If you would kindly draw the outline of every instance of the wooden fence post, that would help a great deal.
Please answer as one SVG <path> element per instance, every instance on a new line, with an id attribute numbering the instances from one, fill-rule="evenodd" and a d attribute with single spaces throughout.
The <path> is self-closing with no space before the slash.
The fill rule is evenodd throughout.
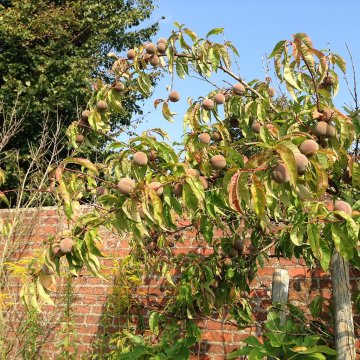
<path id="1" fill-rule="evenodd" d="M 338 353 L 337 360 L 355 360 L 356 358 L 355 341 L 353 319 L 351 299 L 351 294 L 349 286 L 349 269 L 347 261 L 337 252 L 335 251 L 331 260 L 331 274 L 333 293 L 335 317 L 335 335 L 336 349 Z"/>
<path id="2" fill-rule="evenodd" d="M 275 269 L 273 273 L 272 288 L 272 304 L 280 305 L 280 309 L 283 309 L 286 305 L 288 300 L 289 284 L 289 275 L 287 270 L 283 269 Z M 286 312 L 279 310 L 280 324 L 284 326 L 286 319 Z M 273 358 L 268 356 L 267 360 L 276 360 Z"/>
<path id="3" fill-rule="evenodd" d="M 280 305 L 280 308 L 284 308 L 287 303 L 288 299 L 289 285 L 289 275 L 287 270 L 283 269 L 275 269 L 273 274 L 272 287 L 272 303 Z M 280 320 L 280 324 L 283 325 L 286 320 L 286 313 L 280 310 L 279 314 Z"/>

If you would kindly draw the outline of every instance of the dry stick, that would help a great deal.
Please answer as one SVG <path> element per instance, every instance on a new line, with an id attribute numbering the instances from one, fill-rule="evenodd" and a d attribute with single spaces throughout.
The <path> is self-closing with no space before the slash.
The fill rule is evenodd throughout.
<path id="1" fill-rule="evenodd" d="M 218 68 L 222 70 L 222 71 L 230 76 L 242 84 L 247 89 L 251 92 L 258 98 L 264 101 L 264 97 L 257 91 L 250 86 L 247 82 L 243 80 L 231 71 L 222 65 L 221 64 Z M 195 60 L 197 60 L 197 59 L 190 55 L 182 54 L 174 54 L 174 57 L 183 57 Z M 278 113 L 278 111 L 270 102 L 270 108 L 276 113 Z M 210 61 L 207 63 L 211 65 Z"/>
<path id="2" fill-rule="evenodd" d="M 238 81 L 247 89 L 259 98 L 259 99 L 264 100 L 264 98 L 259 92 L 254 89 L 246 82 L 240 78 L 232 72 L 221 65 L 219 68 L 220 69 L 224 72 Z M 276 113 L 280 112 L 275 108 L 273 104 L 269 103 L 271 109 Z"/>
<path id="3" fill-rule="evenodd" d="M 355 104 L 355 108 L 356 116 L 358 116 L 359 107 L 357 93 L 356 73 L 352 55 L 349 48 L 347 44 L 345 42 L 346 47 L 348 51 L 351 62 L 353 75 L 353 79 L 354 89 L 353 94 L 350 90 L 350 93 L 352 96 L 354 100 Z M 359 148 L 359 142 L 360 138 L 359 136 L 356 140 L 355 150 L 354 154 L 356 158 Z"/>

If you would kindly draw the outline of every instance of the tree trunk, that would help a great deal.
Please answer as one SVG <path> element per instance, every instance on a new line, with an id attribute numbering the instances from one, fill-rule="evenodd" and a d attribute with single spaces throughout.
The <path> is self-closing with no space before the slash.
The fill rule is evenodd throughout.
<path id="1" fill-rule="evenodd" d="M 272 304 L 278 304 L 282 309 L 286 305 L 288 300 L 289 282 L 289 275 L 287 270 L 281 269 L 276 269 L 273 274 L 272 287 Z M 280 324 L 283 325 L 286 320 L 286 313 L 280 310 L 279 314 L 280 320 Z"/>
<path id="2" fill-rule="evenodd" d="M 354 330 L 352 309 L 350 288 L 349 287 L 349 271 L 348 264 L 338 252 L 334 252 L 331 261 L 331 274 L 333 293 L 335 317 L 335 333 L 336 349 L 338 353 L 337 360 L 355 360 L 356 356 Z"/>

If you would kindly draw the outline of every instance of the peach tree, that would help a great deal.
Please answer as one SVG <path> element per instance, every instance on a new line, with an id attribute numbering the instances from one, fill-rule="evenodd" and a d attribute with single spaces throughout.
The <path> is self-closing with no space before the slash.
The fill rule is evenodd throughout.
<path id="1" fill-rule="evenodd" d="M 165 279 L 162 288 L 167 303 L 159 309 L 150 309 L 149 328 L 156 339 L 151 345 L 147 339 L 129 334 L 129 339 L 136 344 L 136 353 L 126 354 L 122 358 L 187 358 L 191 347 L 201 335 L 196 322 L 217 313 L 224 313 L 240 327 L 252 324 L 254 320 L 249 299 L 250 284 L 271 253 L 279 257 L 304 259 L 309 268 L 320 267 L 327 272 L 334 251 L 355 267 L 359 267 L 360 167 L 354 145 L 358 140 L 360 129 L 357 114 L 345 114 L 334 106 L 333 98 L 339 90 L 338 71 L 345 72 L 345 62 L 339 55 L 315 49 L 307 34 L 300 33 L 277 43 L 271 54 L 281 95 L 277 96 L 271 78 L 247 82 L 233 71 L 231 65 L 239 54 L 230 41 L 214 42 L 213 37 L 224 32 L 221 28 L 213 29 L 202 39 L 191 30 L 178 23 L 170 37 L 129 50 L 125 56 L 109 55 L 114 58 L 112 70 L 117 80 L 111 84 L 99 84 L 80 119 L 73 122 L 67 131 L 72 154 L 51 171 L 51 188 L 69 221 L 69 230 L 49 240 L 42 269 L 32 272 L 20 295 L 28 306 L 37 306 L 40 301 L 51 302 L 49 290 L 63 260 L 75 277 L 84 266 L 94 275 L 101 277 L 100 260 L 100 229 L 104 227 L 128 238 L 132 258 L 143 263 L 145 276 L 160 275 Z M 124 142 L 112 137 L 109 125 L 111 117 L 123 111 L 122 92 L 141 93 L 146 99 L 152 94 L 152 78 L 160 74 L 174 78 L 186 79 L 194 74 L 212 84 L 213 90 L 206 94 L 181 94 L 172 86 L 162 99 L 155 100 L 155 117 L 160 111 L 166 120 L 175 121 L 177 102 L 187 102 L 187 109 L 183 117 L 184 134 L 180 145 L 172 146 L 165 132 L 159 128 L 149 130 Z M 266 355 L 324 359 L 334 354 L 316 334 L 316 327 L 301 329 L 309 334 L 292 338 L 285 352 L 286 330 L 277 336 L 270 330 L 277 320 L 275 312 L 268 323 L 271 347 L 252 339 L 236 354 L 250 354 L 257 359 Z M 104 163 L 93 163 L 83 155 L 103 137 L 107 137 L 110 154 Z M 175 252 L 189 229 L 194 231 L 201 244 L 210 251 Z M 217 85 L 209 79 L 214 73 L 225 80 Z M 297 332 L 299 324 L 291 321 L 292 331 Z M 80 204 L 88 204 L 85 213 L 80 210 Z"/>

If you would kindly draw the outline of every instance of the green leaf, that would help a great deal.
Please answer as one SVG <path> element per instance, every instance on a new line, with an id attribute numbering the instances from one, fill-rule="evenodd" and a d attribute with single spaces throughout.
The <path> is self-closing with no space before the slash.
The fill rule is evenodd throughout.
<path id="1" fill-rule="evenodd" d="M 295 79 L 294 75 L 290 67 L 290 65 L 288 61 L 286 61 L 284 65 L 284 69 L 283 70 L 284 74 L 284 78 L 287 83 L 293 87 L 301 91 L 301 89 L 297 83 Z"/>
<path id="2" fill-rule="evenodd" d="M 215 45 L 214 46 L 210 48 L 208 53 L 208 57 L 212 65 L 214 71 L 216 72 L 220 63 L 220 54 Z"/>
<path id="3" fill-rule="evenodd" d="M 186 74 L 188 74 L 188 67 L 187 60 L 184 58 L 177 58 L 176 61 L 176 71 L 178 76 L 183 79 L 185 78 Z"/>
<path id="4" fill-rule="evenodd" d="M 212 35 L 215 35 L 223 33 L 224 29 L 225 28 L 213 28 L 213 29 L 209 31 L 206 35 L 206 39 L 207 38 Z"/>
<path id="5" fill-rule="evenodd" d="M 352 185 L 357 188 L 360 189 L 360 163 L 353 163 L 352 172 Z"/>
<path id="6" fill-rule="evenodd" d="M 252 180 L 251 189 L 250 187 L 252 198 L 252 205 L 255 213 L 258 217 L 260 221 L 264 221 L 265 214 L 266 208 L 266 197 L 264 187 L 256 176 L 253 176 Z"/>
<path id="7" fill-rule="evenodd" d="M 96 167 L 90 160 L 82 158 L 78 158 L 74 157 L 74 158 L 69 157 L 64 160 L 64 163 L 71 163 L 79 165 L 86 168 L 87 169 L 95 174 L 98 174 L 98 171 Z"/>
<path id="8" fill-rule="evenodd" d="M 277 43 L 269 56 L 269 59 L 279 54 L 284 51 L 284 45 L 286 44 L 286 40 L 282 40 Z"/>
<path id="9" fill-rule="evenodd" d="M 318 318 L 320 315 L 322 311 L 323 301 L 324 300 L 322 296 L 318 295 L 311 301 L 311 302 L 309 306 L 310 311 L 313 318 Z"/>
<path id="10" fill-rule="evenodd" d="M 313 253 L 318 259 L 321 258 L 320 247 L 320 233 L 319 229 L 317 225 L 313 223 L 309 223 L 307 226 L 307 233 L 309 241 L 310 247 Z"/>
<path id="11" fill-rule="evenodd" d="M 40 280 L 40 276 L 52 276 L 50 275 L 45 275 L 41 274 L 37 279 L 37 291 L 39 295 L 40 298 L 46 303 L 50 305 L 55 306 L 54 302 L 53 301 L 47 292 L 44 288 Z"/>
<path id="12" fill-rule="evenodd" d="M 164 102 L 162 108 L 162 113 L 165 119 L 171 122 L 174 122 L 169 106 L 167 102 Z"/>
<path id="13" fill-rule="evenodd" d="M 192 190 L 192 189 L 188 183 L 184 183 L 183 185 L 183 189 L 182 193 L 184 205 L 188 208 L 195 211 L 196 210 L 198 209 L 198 200 L 196 196 L 194 194 Z"/>
<path id="14" fill-rule="evenodd" d="M 160 316 L 158 312 L 152 312 L 149 317 L 149 322 L 150 332 L 151 330 L 154 334 L 158 334 L 159 332 L 159 316 Z"/>
<path id="15" fill-rule="evenodd" d="M 294 154 L 292 150 L 284 144 L 281 144 L 276 146 L 276 150 L 277 150 L 286 168 L 290 175 L 290 182 L 294 188 L 295 186 L 296 188 L 297 175 L 298 177 L 297 171 Z"/>
<path id="16" fill-rule="evenodd" d="M 337 351 L 328 347 L 324 345 L 317 345 L 305 350 L 301 350 L 297 351 L 294 350 L 295 348 L 289 350 L 302 354 L 309 354 L 320 353 L 324 353 L 330 355 L 337 355 Z"/>
<path id="17" fill-rule="evenodd" d="M 191 38 L 192 41 L 196 41 L 197 37 L 196 33 L 189 29 L 188 28 L 184 28 L 183 30 L 186 34 L 187 35 Z"/>

